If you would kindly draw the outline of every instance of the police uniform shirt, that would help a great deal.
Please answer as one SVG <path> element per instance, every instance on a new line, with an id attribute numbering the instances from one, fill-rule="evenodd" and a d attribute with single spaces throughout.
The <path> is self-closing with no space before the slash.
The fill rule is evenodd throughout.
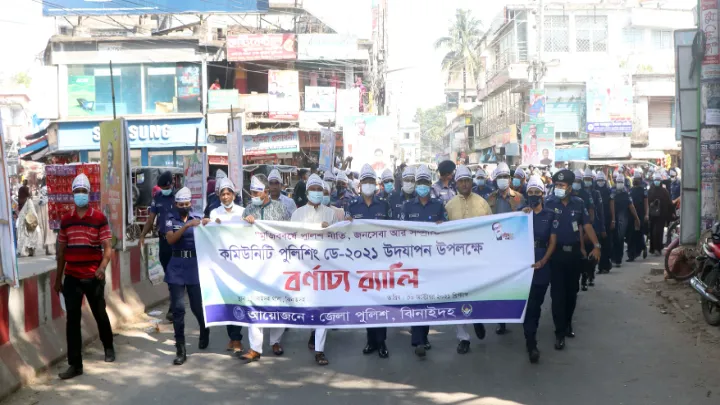
<path id="1" fill-rule="evenodd" d="M 551 235 L 556 234 L 557 230 L 553 225 L 554 221 L 560 217 L 554 213 L 555 212 L 545 207 L 538 213 L 532 212 L 533 219 L 533 229 L 535 245 L 534 253 L 536 262 L 540 261 L 545 255 L 550 241 Z M 548 263 L 543 268 L 534 270 L 532 284 L 549 284 L 550 280 L 550 268 Z"/>
<path id="2" fill-rule="evenodd" d="M 391 211 L 390 215 L 391 219 L 396 220 L 401 220 L 402 216 L 404 203 L 416 197 L 416 194 L 414 193 L 408 196 L 401 190 L 396 190 L 390 194 L 388 201 Z"/>
<path id="3" fill-rule="evenodd" d="M 575 196 L 580 198 L 584 203 L 587 210 L 594 209 L 595 207 L 595 203 L 592 196 L 589 191 L 583 188 L 584 189 L 578 190 L 573 190 L 572 192 L 572 196 Z"/>
<path id="4" fill-rule="evenodd" d="M 480 196 L 486 200 L 487 200 L 490 194 L 495 190 L 490 184 L 486 183 L 486 185 L 481 188 L 477 185 L 472 187 L 472 192 Z"/>
<path id="5" fill-rule="evenodd" d="M 582 226 L 590 222 L 589 214 L 582 199 L 578 197 L 571 196 L 567 205 L 564 205 L 560 199 L 553 195 L 546 200 L 545 207 L 553 211 L 558 216 L 553 222 L 553 226 L 556 230 L 558 245 L 572 245 L 580 243 L 580 235 L 579 231 Z"/>
<path id="6" fill-rule="evenodd" d="M 442 200 L 434 198 L 430 198 L 424 206 L 420 201 L 418 196 L 404 203 L 403 209 L 402 220 L 416 222 L 428 222 L 447 221 L 447 214 Z"/>
<path id="7" fill-rule="evenodd" d="M 609 224 L 611 220 L 610 205 L 610 201 L 614 200 L 615 194 L 613 189 L 608 186 L 606 181 L 606 186 L 601 187 L 596 184 L 595 187 L 595 191 L 597 191 L 600 197 L 601 204 L 597 206 L 602 205 L 603 211 L 603 216 L 605 224 Z"/>
<path id="8" fill-rule="evenodd" d="M 629 207 L 634 205 L 627 188 L 620 190 L 615 189 L 614 192 L 615 210 L 616 214 L 619 214 L 629 209 Z"/>
<path id="9" fill-rule="evenodd" d="M 593 228 L 597 235 L 601 233 L 606 232 L 605 227 L 605 217 L 604 202 L 601 194 L 598 190 L 594 189 L 590 189 L 595 205 L 595 215 L 593 223 Z"/>
<path id="10" fill-rule="evenodd" d="M 157 219 L 157 227 L 160 235 L 164 235 L 167 231 L 166 226 L 169 213 L 176 213 L 175 208 L 175 200 L 174 193 L 168 196 L 164 196 L 161 191 L 155 194 L 151 204 L 150 212 L 156 215 Z"/>
<path id="11" fill-rule="evenodd" d="M 632 188 L 629 193 L 636 210 L 638 217 L 642 220 L 645 215 L 644 199 L 648 197 L 648 190 L 641 184 Z"/>
<path id="12" fill-rule="evenodd" d="M 443 186 L 442 180 L 440 180 L 431 186 L 431 197 L 441 199 L 445 204 L 449 201 L 457 194 L 455 182 L 452 180 L 448 182 L 448 186 Z"/>
<path id="13" fill-rule="evenodd" d="M 391 211 L 390 206 L 387 200 L 383 198 L 375 196 L 372 200 L 370 205 L 368 206 L 362 197 L 354 198 L 348 205 L 346 211 L 346 215 L 354 219 L 368 219 L 383 220 L 391 218 Z"/>
<path id="14" fill-rule="evenodd" d="M 337 190 L 332 193 L 331 198 L 331 205 L 344 210 L 347 206 L 354 198 L 353 194 L 347 188 L 343 190 L 339 195 Z"/>
<path id="15" fill-rule="evenodd" d="M 164 281 L 169 284 L 188 285 L 194 285 L 199 284 L 199 279 L 197 257 L 191 257 L 185 258 L 172 255 L 166 270 Z M 195 252 L 194 233 L 194 227 L 189 227 L 183 233 L 179 241 L 172 245 L 173 252 L 180 251 L 190 251 Z M 176 213 L 170 214 L 166 222 L 167 229 L 176 232 L 183 227 L 185 223 L 202 217 L 191 212 L 188 216 L 187 221 L 182 221 L 180 215 Z"/>

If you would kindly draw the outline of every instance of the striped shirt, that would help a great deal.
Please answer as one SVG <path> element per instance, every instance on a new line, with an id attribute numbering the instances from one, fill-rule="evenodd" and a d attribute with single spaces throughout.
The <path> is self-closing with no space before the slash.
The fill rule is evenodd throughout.
<path id="1" fill-rule="evenodd" d="M 78 216 L 75 210 L 63 217 L 58 237 L 58 243 L 66 244 L 65 255 L 66 265 L 65 274 L 82 279 L 93 278 L 103 258 L 102 242 L 112 239 L 112 235 L 106 217 L 101 211 L 89 208 L 82 218 Z"/>

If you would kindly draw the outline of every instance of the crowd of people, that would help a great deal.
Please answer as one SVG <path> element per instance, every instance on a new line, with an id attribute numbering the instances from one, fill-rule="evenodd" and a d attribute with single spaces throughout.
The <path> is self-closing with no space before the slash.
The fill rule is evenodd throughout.
<path id="1" fill-rule="evenodd" d="M 554 349 L 564 350 L 567 338 L 574 338 L 573 318 L 579 291 L 594 286 L 595 276 L 621 266 L 627 243 L 627 262 L 648 253 L 645 235 L 649 235 L 649 251 L 658 255 L 662 247 L 662 232 L 679 200 L 680 188 L 677 170 L 644 172 L 639 168 L 619 167 L 613 172 L 586 170 L 567 170 L 541 171 L 533 167 L 512 169 L 503 161 L 490 173 L 483 167 L 472 173 L 468 167 L 445 161 L 438 165 L 439 179 L 433 183 L 433 174 L 426 165 L 404 166 L 396 173 L 386 169 L 378 176 L 369 163 L 358 172 L 335 169 L 321 174 L 301 171 L 291 199 L 283 193 L 283 178 L 277 170 L 252 176 L 249 189 L 251 197 L 246 207 L 241 204 L 240 191 L 221 170 L 209 181 L 207 206 L 203 213 L 192 212 L 190 189 L 173 190 L 170 171 L 160 176 L 147 223 L 141 234 L 141 245 L 156 220 L 160 241 L 160 257 L 170 295 L 168 318 L 173 322 L 176 351 L 172 364 L 181 365 L 188 361 L 185 333 L 185 295 L 200 326 L 199 350 L 208 348 L 210 329 L 205 326 L 193 231 L 196 226 L 242 220 L 252 224 L 259 220 L 287 221 L 328 226 L 337 222 L 367 219 L 439 223 L 489 215 L 520 211 L 532 216 L 534 236 L 534 271 L 523 327 L 529 361 L 536 364 L 540 360 L 537 332 L 543 302 L 549 287 L 555 334 Z M 85 175 L 79 175 L 72 184 L 76 209 L 62 220 L 59 243 L 56 291 L 64 291 L 68 314 L 68 369 L 59 375 L 65 380 L 82 374 L 82 360 L 79 349 L 80 304 L 85 294 L 98 324 L 107 362 L 115 360 L 115 354 L 102 291 L 105 269 L 109 261 L 109 232 L 106 217 L 86 205 L 90 186 Z M 247 329 L 249 348 L 245 351 L 241 326 L 227 326 L 228 349 L 247 363 L 258 361 L 263 353 L 264 329 L 253 325 Z M 388 358 L 387 328 L 367 328 L 364 354 L 377 353 L 380 358 Z M 308 344 L 317 365 L 329 365 L 325 350 L 328 329 L 318 327 L 309 336 Z M 411 344 L 417 357 L 425 357 L 432 346 L 429 340 L 429 326 L 411 326 Z M 283 355 L 282 337 L 287 328 L 269 328 L 269 344 L 274 355 Z M 456 325 L 457 353 L 466 354 L 470 349 L 470 335 L 464 325 Z M 473 324 L 477 339 L 486 337 L 485 324 Z M 500 323 L 494 331 L 500 336 L 507 332 L 508 326 Z"/>

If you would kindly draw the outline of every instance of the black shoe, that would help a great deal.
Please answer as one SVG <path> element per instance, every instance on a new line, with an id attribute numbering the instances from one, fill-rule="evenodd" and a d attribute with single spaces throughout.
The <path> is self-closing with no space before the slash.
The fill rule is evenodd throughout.
<path id="1" fill-rule="evenodd" d="M 83 375 L 83 368 L 80 367 L 70 366 L 69 367 L 66 371 L 59 373 L 59 378 L 63 380 L 71 379 L 78 376 Z"/>
<path id="2" fill-rule="evenodd" d="M 424 344 L 424 348 L 427 352 L 428 351 L 432 349 L 432 345 L 430 343 L 428 339 L 426 339 Z"/>
<path id="3" fill-rule="evenodd" d="M 630 257 L 625 261 L 628 262 L 634 262 L 635 258 L 636 257 Z"/>
<path id="4" fill-rule="evenodd" d="M 584 291 L 588 291 L 587 285 L 584 284 L 581 286 L 581 290 Z"/>
<path id="5" fill-rule="evenodd" d="M 183 365 L 186 361 L 187 357 L 186 350 L 184 343 L 183 344 L 177 343 L 176 346 L 176 357 L 173 361 L 174 366 L 175 365 Z"/>
<path id="6" fill-rule="evenodd" d="M 206 330 L 201 330 L 200 335 L 198 346 L 199 349 L 202 350 L 206 349 L 209 345 L 209 328 L 204 329 Z"/>
<path id="7" fill-rule="evenodd" d="M 116 357 L 115 352 L 113 348 L 109 348 L 111 349 L 105 349 L 105 362 L 110 363 L 115 361 L 116 359 Z"/>
<path id="8" fill-rule="evenodd" d="M 460 354 L 465 354 L 469 352 L 470 348 L 470 342 L 466 340 L 461 340 L 463 341 L 460 341 L 457 347 L 457 353 Z"/>
<path id="9" fill-rule="evenodd" d="M 556 338 L 555 344 L 554 347 L 557 350 L 563 350 L 565 346 L 565 338 L 563 337 L 559 338 Z"/>
<path id="10" fill-rule="evenodd" d="M 486 335 L 486 331 L 484 325 L 485 324 L 473 324 L 476 335 L 478 338 L 478 339 L 482 340 L 484 339 Z"/>
<path id="11" fill-rule="evenodd" d="M 593 287 L 595 286 L 594 280 L 590 280 L 588 283 L 588 286 Z"/>
<path id="12" fill-rule="evenodd" d="M 380 344 L 378 348 L 378 353 L 379 357 L 384 359 L 389 357 L 389 352 L 385 343 L 384 342 Z"/>
<path id="13" fill-rule="evenodd" d="M 614 266 L 619 268 L 622 267 L 622 263 L 616 263 Z M 607 272 L 609 273 L 609 269 Z"/>
<path id="14" fill-rule="evenodd" d="M 416 356 L 423 358 L 426 356 L 426 348 L 423 346 L 416 346 L 414 351 Z"/>
<path id="15" fill-rule="evenodd" d="M 368 343 L 365 347 L 362 352 L 366 355 L 374 353 L 378 348 L 376 345 Z"/>
<path id="16" fill-rule="evenodd" d="M 170 322 L 173 322 L 174 319 L 172 311 L 168 310 L 168 312 L 166 314 L 166 320 Z"/>
<path id="17" fill-rule="evenodd" d="M 498 326 L 495 331 L 496 334 L 499 335 L 503 335 L 507 333 L 507 328 L 505 323 L 500 323 L 502 324 L 498 324 Z"/>
<path id="18" fill-rule="evenodd" d="M 567 329 L 565 336 L 569 338 L 575 338 L 576 335 L 575 334 L 571 325 Z"/>
<path id="19" fill-rule="evenodd" d="M 529 360 L 532 364 L 537 364 L 539 361 L 540 357 L 540 353 L 536 346 L 533 348 L 528 350 Z"/>
<path id="20" fill-rule="evenodd" d="M 648 252 L 646 247 L 644 250 L 643 248 L 643 252 L 642 255 L 643 259 L 647 258 Z"/>

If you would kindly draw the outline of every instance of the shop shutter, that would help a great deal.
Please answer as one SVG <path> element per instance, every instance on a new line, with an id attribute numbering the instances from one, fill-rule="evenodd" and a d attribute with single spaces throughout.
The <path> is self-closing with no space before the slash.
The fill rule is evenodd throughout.
<path id="1" fill-rule="evenodd" d="M 673 97 L 651 97 L 648 104 L 649 118 L 649 128 L 672 128 L 672 121 L 673 101 Z"/>

